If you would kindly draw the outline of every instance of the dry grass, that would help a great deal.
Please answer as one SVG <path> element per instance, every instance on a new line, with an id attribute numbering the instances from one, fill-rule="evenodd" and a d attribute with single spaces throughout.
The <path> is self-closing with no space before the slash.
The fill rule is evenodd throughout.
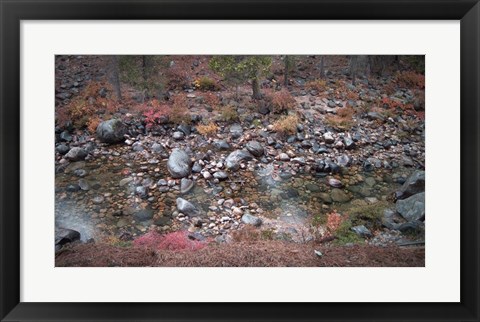
<path id="1" fill-rule="evenodd" d="M 177 124 L 186 123 L 184 124 L 189 124 L 191 123 L 191 119 L 189 113 L 188 107 L 188 103 L 187 99 L 185 95 L 178 95 L 173 98 L 172 103 L 172 108 L 169 115 L 169 119 L 172 123 Z"/>
<path id="2" fill-rule="evenodd" d="M 352 107 L 346 107 L 338 110 L 336 115 L 328 115 L 325 117 L 325 121 L 329 126 L 342 130 L 346 130 L 351 129 L 355 122 L 353 119 L 353 116 L 355 112 Z"/>
<path id="3" fill-rule="evenodd" d="M 175 267 L 313 267 L 317 266 L 328 267 L 425 267 L 425 248 L 377 247 L 365 245 L 357 245 L 349 247 L 341 246 L 305 244 L 299 244 L 280 241 L 259 241 L 252 243 L 213 244 L 202 249 L 194 251 L 155 250 L 139 247 L 125 248 L 102 244 L 81 244 L 63 250 L 56 255 L 56 266 L 95 267 L 121 266 L 140 267 L 152 266 Z M 323 256 L 319 257 L 314 254 L 314 249 L 322 252 Z"/>
<path id="4" fill-rule="evenodd" d="M 273 123 L 273 127 L 274 131 L 275 131 L 281 135 L 292 135 L 296 133 L 299 120 L 298 116 L 294 115 L 287 115 L 289 116 L 284 116 L 280 118 L 280 119 Z"/>
<path id="5" fill-rule="evenodd" d="M 282 90 L 274 92 L 270 92 L 268 95 L 268 99 L 270 102 L 272 109 L 273 113 L 280 113 L 288 111 L 292 109 L 297 105 L 296 101 L 292 95 L 286 89 L 282 89 Z"/>
<path id="6" fill-rule="evenodd" d="M 197 131 L 202 135 L 208 137 L 214 137 L 217 133 L 219 128 L 218 127 L 215 123 L 211 122 L 210 123 L 203 125 L 204 124 L 196 126 Z"/>
<path id="7" fill-rule="evenodd" d="M 220 112 L 220 116 L 219 117 L 221 121 L 230 122 L 237 121 L 239 118 L 238 112 L 234 106 L 228 105 L 229 106 L 222 107 Z"/>
<path id="8" fill-rule="evenodd" d="M 306 83 L 305 87 L 309 90 L 315 90 L 319 92 L 322 92 L 326 90 L 326 81 L 321 79 L 317 79 L 319 80 L 313 80 Z"/>

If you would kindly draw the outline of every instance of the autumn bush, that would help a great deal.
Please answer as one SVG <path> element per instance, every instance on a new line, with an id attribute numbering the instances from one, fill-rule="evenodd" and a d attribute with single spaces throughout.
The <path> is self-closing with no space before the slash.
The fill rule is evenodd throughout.
<path id="1" fill-rule="evenodd" d="M 402 71 L 397 73 L 395 77 L 398 86 L 405 88 L 416 89 L 424 89 L 425 87 L 425 76 L 422 74 L 418 73 L 414 71 Z"/>
<path id="2" fill-rule="evenodd" d="M 203 101 L 203 102 L 209 106 L 213 109 L 217 109 L 220 104 L 220 100 L 218 96 L 215 93 L 207 92 L 202 95 Z"/>
<path id="3" fill-rule="evenodd" d="M 191 119 L 189 114 L 188 105 L 188 101 L 185 95 L 178 95 L 172 98 L 172 105 L 169 116 L 169 120 L 173 123 L 175 124 L 179 124 L 183 123 L 185 124 L 189 124 L 191 123 Z"/>
<path id="4" fill-rule="evenodd" d="M 332 127 L 342 130 L 347 130 L 351 128 L 355 123 L 353 119 L 353 117 L 355 113 L 354 109 L 350 107 L 339 108 L 336 115 L 332 114 L 327 115 L 325 118 L 325 122 Z"/>
<path id="5" fill-rule="evenodd" d="M 88 127 L 89 131 L 93 128 L 96 122 L 99 122 L 99 114 L 112 114 L 118 111 L 119 103 L 113 98 L 111 98 L 106 95 L 102 98 L 101 92 L 111 92 L 111 87 L 108 83 L 91 81 L 86 86 L 82 91 L 65 105 L 57 108 L 56 111 L 56 121 L 59 126 L 64 126 L 70 121 L 75 127 L 80 128 Z"/>
<path id="6" fill-rule="evenodd" d="M 278 134 L 283 135 L 292 135 L 296 133 L 297 131 L 297 125 L 299 121 L 299 120 L 298 116 L 291 114 L 293 115 L 284 116 L 279 119 L 273 123 L 273 128 Z"/>
<path id="7" fill-rule="evenodd" d="M 216 135 L 218 131 L 218 127 L 215 123 L 211 122 L 207 124 L 198 125 L 197 128 L 196 126 L 198 132 L 202 135 L 208 137 L 212 137 Z"/>
<path id="8" fill-rule="evenodd" d="M 270 102 L 270 104 L 274 113 L 279 113 L 286 112 L 292 109 L 296 106 L 296 101 L 289 91 L 285 89 L 283 89 L 279 91 L 274 91 L 267 94 L 267 98 Z"/>
<path id="9" fill-rule="evenodd" d="M 220 89 L 220 87 L 216 81 L 215 79 L 207 77 L 206 75 L 195 80 L 193 83 L 195 87 L 196 88 L 200 90 L 207 91 L 216 91 Z"/>
<path id="10" fill-rule="evenodd" d="M 230 105 L 228 105 L 226 106 L 221 108 L 219 117 L 221 121 L 230 122 L 236 121 L 240 118 L 239 117 L 237 110 L 234 106 Z"/>
<path id="11" fill-rule="evenodd" d="M 322 92 L 326 90 L 326 81 L 322 79 L 316 79 L 318 80 L 314 80 L 308 81 L 305 85 L 305 87 L 309 90 L 315 90 L 319 92 Z"/>

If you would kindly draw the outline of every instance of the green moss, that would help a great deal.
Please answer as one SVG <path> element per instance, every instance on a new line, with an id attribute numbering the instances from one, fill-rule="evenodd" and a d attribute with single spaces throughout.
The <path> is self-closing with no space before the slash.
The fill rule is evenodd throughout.
<path id="1" fill-rule="evenodd" d="M 335 238 L 335 243 L 339 245 L 343 245 L 351 243 L 356 244 L 365 242 L 364 241 L 364 240 L 354 232 L 351 229 L 353 225 L 351 220 L 347 220 L 342 223 L 338 229 L 335 234 L 336 240 Z"/>
<path id="2" fill-rule="evenodd" d="M 381 220 L 385 209 L 389 207 L 388 202 L 384 201 L 380 201 L 372 204 L 362 205 L 358 205 L 354 206 L 347 210 L 347 212 L 350 217 L 350 221 L 352 222 L 352 226 L 361 225 L 372 226 L 376 227 L 381 225 Z"/>
<path id="3" fill-rule="evenodd" d="M 262 230 L 261 233 L 261 239 L 266 240 L 273 240 L 274 238 L 274 233 L 273 229 L 268 229 L 266 230 Z"/>
<path id="4" fill-rule="evenodd" d="M 118 247 L 127 248 L 131 247 L 132 246 L 132 242 L 130 241 L 119 241 L 113 244 L 113 245 Z"/>
<path id="5" fill-rule="evenodd" d="M 325 225 L 327 222 L 327 216 L 319 214 L 315 214 L 312 218 L 312 225 L 316 227 L 321 225 Z"/>

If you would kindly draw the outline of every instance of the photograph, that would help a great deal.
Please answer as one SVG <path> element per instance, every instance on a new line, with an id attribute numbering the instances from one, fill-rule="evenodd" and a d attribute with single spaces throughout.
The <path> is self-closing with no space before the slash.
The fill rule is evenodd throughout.
<path id="1" fill-rule="evenodd" d="M 425 267 L 425 55 L 55 55 L 55 267 Z"/>

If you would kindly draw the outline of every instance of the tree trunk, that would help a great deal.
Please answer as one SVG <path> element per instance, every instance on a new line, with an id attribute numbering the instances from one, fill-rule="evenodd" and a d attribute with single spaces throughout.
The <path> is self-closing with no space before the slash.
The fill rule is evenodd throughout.
<path id="1" fill-rule="evenodd" d="M 356 82 L 357 66 L 357 56 L 353 55 L 352 57 L 351 55 L 350 68 L 350 73 L 352 77 L 352 85 L 356 86 Z"/>
<path id="2" fill-rule="evenodd" d="M 290 65 L 290 59 L 288 55 L 285 55 L 285 63 L 284 80 L 284 86 L 288 86 L 288 81 Z"/>
<path id="3" fill-rule="evenodd" d="M 142 72 L 143 80 L 146 81 L 147 79 L 147 73 L 146 68 L 147 70 L 147 57 L 144 55 L 142 55 Z"/>
<path id="4" fill-rule="evenodd" d="M 252 89 L 253 95 L 251 96 L 255 99 L 261 99 L 261 95 L 260 88 L 258 80 L 258 78 L 253 78 L 252 81 Z"/>
<path id="5" fill-rule="evenodd" d="M 325 56 L 323 55 L 321 56 L 320 69 L 320 77 L 321 79 L 325 79 L 325 77 L 324 62 Z"/>
<path id="6" fill-rule="evenodd" d="M 122 99 L 120 83 L 119 72 L 119 65 L 118 56 L 114 55 L 115 56 L 111 56 L 111 81 L 114 88 L 116 94 L 117 100 L 121 101 Z"/>

